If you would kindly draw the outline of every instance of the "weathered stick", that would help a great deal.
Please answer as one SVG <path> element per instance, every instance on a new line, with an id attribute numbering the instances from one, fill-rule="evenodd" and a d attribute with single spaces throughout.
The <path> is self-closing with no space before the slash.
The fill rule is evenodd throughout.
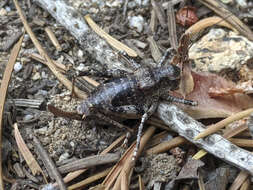
<path id="1" fill-rule="evenodd" d="M 37 4 L 47 11 L 63 26 L 78 40 L 82 48 L 90 53 L 97 61 L 106 66 L 110 70 L 115 71 L 119 69 L 124 70 L 127 72 L 133 72 L 129 68 L 125 67 L 123 63 L 119 62 L 116 53 L 111 48 L 105 40 L 101 38 L 91 30 L 85 21 L 82 15 L 75 10 L 74 8 L 69 5 L 68 6 L 64 0 L 34 0 Z"/>
<path id="2" fill-rule="evenodd" d="M 240 168 L 240 169 L 248 171 L 253 176 L 253 154 L 250 152 L 241 148 L 240 148 L 224 138 L 220 135 L 214 134 L 202 139 L 196 141 L 192 139 L 196 136 L 196 135 L 205 130 L 204 125 L 196 121 L 186 114 L 173 104 L 161 103 L 158 108 L 158 114 L 159 118 L 165 122 L 172 130 L 176 131 L 179 135 L 184 137 L 188 140 L 193 143 L 197 146 L 204 149 L 208 152 L 221 159 L 235 166 Z"/>

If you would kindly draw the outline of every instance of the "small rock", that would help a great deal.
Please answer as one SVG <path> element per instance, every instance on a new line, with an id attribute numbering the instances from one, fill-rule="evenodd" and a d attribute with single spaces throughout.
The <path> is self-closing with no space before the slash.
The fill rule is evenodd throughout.
<path id="1" fill-rule="evenodd" d="M 40 128 L 35 130 L 36 133 L 41 135 L 45 135 L 47 133 L 48 127 L 45 126 L 45 127 Z"/>
<path id="2" fill-rule="evenodd" d="M 81 64 L 80 64 L 75 68 L 79 71 L 84 71 L 85 70 L 85 66 L 82 62 Z"/>
<path id="3" fill-rule="evenodd" d="M 37 72 L 32 76 L 32 80 L 36 81 L 37 80 L 41 79 L 40 73 L 38 72 Z"/>
<path id="4" fill-rule="evenodd" d="M 77 53 L 77 56 L 80 58 L 82 58 L 84 54 L 82 50 L 79 49 Z"/>
<path id="5" fill-rule="evenodd" d="M 6 9 L 2 8 L 0 10 L 0 16 L 4 16 L 8 14 L 7 13 Z"/>
<path id="6" fill-rule="evenodd" d="M 134 16 L 130 17 L 130 16 L 128 17 L 129 23 L 129 27 L 135 29 L 140 33 L 142 32 L 144 23 L 144 18 L 140 15 L 136 16 Z"/>
<path id="7" fill-rule="evenodd" d="M 197 42 L 195 42 L 189 50 L 189 58 L 193 60 L 196 66 L 196 70 L 218 73 L 222 72 L 226 73 L 226 71 L 236 70 L 238 71 L 246 63 L 249 58 L 253 57 L 253 43 L 244 37 L 237 34 L 233 32 L 228 32 L 222 29 L 211 29 L 208 34 L 204 36 Z"/>
<path id="8" fill-rule="evenodd" d="M 8 13 L 9 12 L 11 11 L 11 7 L 7 6 L 6 5 L 5 9 Z"/>
<path id="9" fill-rule="evenodd" d="M 14 66 L 14 70 L 16 73 L 20 71 L 21 70 L 23 66 L 20 62 L 16 62 Z"/>
<path id="10" fill-rule="evenodd" d="M 122 7 L 122 5 L 124 1 L 122 0 L 114 0 L 112 1 L 105 1 L 106 5 L 107 6 L 111 8 L 112 8 L 115 7 L 113 8 L 118 7 Z"/>
<path id="11" fill-rule="evenodd" d="M 26 115 L 25 115 L 23 119 L 24 121 L 28 121 L 32 119 L 33 119 L 33 115 L 28 114 Z"/>
<path id="12" fill-rule="evenodd" d="M 48 74 L 44 71 L 41 72 L 41 76 L 43 79 L 47 79 L 48 78 Z"/>
<path id="13" fill-rule="evenodd" d="M 66 152 L 61 155 L 60 156 L 58 161 L 60 162 L 61 161 L 68 159 L 70 155 L 68 155 L 70 154 Z"/>

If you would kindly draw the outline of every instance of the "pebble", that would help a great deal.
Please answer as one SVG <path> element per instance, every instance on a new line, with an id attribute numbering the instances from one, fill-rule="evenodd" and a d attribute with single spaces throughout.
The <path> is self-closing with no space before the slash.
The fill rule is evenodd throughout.
<path id="1" fill-rule="evenodd" d="M 70 157 L 69 153 L 65 152 L 66 153 L 61 154 L 58 161 L 60 162 L 61 161 L 68 159 Z"/>
<path id="2" fill-rule="evenodd" d="M 9 12 L 11 11 L 11 7 L 7 6 L 6 5 L 5 9 L 8 13 Z"/>
<path id="3" fill-rule="evenodd" d="M 35 130 L 36 133 L 38 134 L 45 135 L 47 132 L 48 128 L 46 125 L 45 127 L 41 127 L 41 128 Z"/>
<path id="4" fill-rule="evenodd" d="M 85 69 L 85 65 L 82 63 L 78 65 L 76 69 L 79 71 L 84 71 Z"/>
<path id="5" fill-rule="evenodd" d="M 39 72 L 37 72 L 32 76 L 32 80 L 36 81 L 37 80 L 41 79 L 41 76 Z"/>
<path id="6" fill-rule="evenodd" d="M 222 29 L 212 29 L 198 41 L 193 44 L 189 50 L 189 58 L 193 60 L 196 67 L 192 69 L 199 71 L 204 71 L 217 73 L 234 70 L 239 70 L 246 63 L 249 58 L 253 57 L 253 42 L 249 41 L 248 39 L 233 32 L 232 31 L 228 32 Z"/>
<path id="7" fill-rule="evenodd" d="M 14 66 L 14 70 L 16 73 L 20 71 L 21 70 L 23 66 L 20 62 L 16 62 Z"/>
<path id="8" fill-rule="evenodd" d="M 133 17 L 129 16 L 128 18 L 129 22 L 129 27 L 133 29 L 135 29 L 140 33 L 142 32 L 144 23 L 144 18 L 140 15 L 136 16 L 131 16 Z"/>
<path id="9" fill-rule="evenodd" d="M 34 116 L 30 114 L 26 114 L 28 115 L 25 115 L 23 119 L 24 121 L 28 121 L 32 119 L 33 119 Z"/>
<path id="10" fill-rule="evenodd" d="M 0 16 L 4 16 L 8 14 L 7 13 L 6 9 L 2 8 L 0 10 Z"/>
<path id="11" fill-rule="evenodd" d="M 80 58 L 82 58 L 84 54 L 82 50 L 79 49 L 77 53 L 77 56 Z"/>

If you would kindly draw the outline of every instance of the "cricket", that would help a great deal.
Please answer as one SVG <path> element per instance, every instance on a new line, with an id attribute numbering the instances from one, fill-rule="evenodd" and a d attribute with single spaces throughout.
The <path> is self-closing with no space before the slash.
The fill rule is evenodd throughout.
<path id="1" fill-rule="evenodd" d="M 82 115 L 83 120 L 84 119 L 97 113 L 98 112 L 107 115 L 111 115 L 114 113 L 120 114 L 141 115 L 141 120 L 138 129 L 136 144 L 132 159 L 134 161 L 136 160 L 142 132 L 144 124 L 151 115 L 155 112 L 161 98 L 165 99 L 171 102 L 175 102 L 193 106 L 198 104 L 196 102 L 175 97 L 169 95 L 168 92 L 178 89 L 179 85 L 181 72 L 178 66 L 171 64 L 164 65 L 164 63 L 170 51 L 168 48 L 157 67 L 153 68 L 147 66 L 138 68 L 131 74 L 115 79 L 110 82 L 98 86 L 89 96 L 89 97 L 80 104 L 77 109 L 78 114 Z"/>

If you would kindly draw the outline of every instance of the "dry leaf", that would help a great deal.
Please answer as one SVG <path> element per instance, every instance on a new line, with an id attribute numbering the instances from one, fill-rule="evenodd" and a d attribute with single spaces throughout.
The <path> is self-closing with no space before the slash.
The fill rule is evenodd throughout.
<path id="1" fill-rule="evenodd" d="M 191 66 L 189 62 L 185 62 L 182 66 L 182 70 L 181 77 L 180 85 L 179 86 L 180 92 L 183 96 L 184 97 L 188 94 L 193 91 L 194 87 L 194 82 L 191 72 Z"/>
<path id="2" fill-rule="evenodd" d="M 198 102 L 198 106 L 194 107 L 191 107 L 183 105 L 178 105 L 186 112 L 190 115 L 196 119 L 211 118 L 222 118 L 241 111 L 245 109 L 249 108 L 253 106 L 253 101 L 251 97 L 247 95 L 238 93 L 227 96 L 218 97 L 212 98 L 208 93 L 210 88 L 230 89 L 235 88 L 236 85 L 232 82 L 225 79 L 215 74 L 207 73 L 206 72 L 198 73 L 192 72 L 194 83 L 194 89 L 190 94 L 186 95 L 186 99 L 192 100 Z M 173 92 L 175 97 L 177 93 Z"/>

